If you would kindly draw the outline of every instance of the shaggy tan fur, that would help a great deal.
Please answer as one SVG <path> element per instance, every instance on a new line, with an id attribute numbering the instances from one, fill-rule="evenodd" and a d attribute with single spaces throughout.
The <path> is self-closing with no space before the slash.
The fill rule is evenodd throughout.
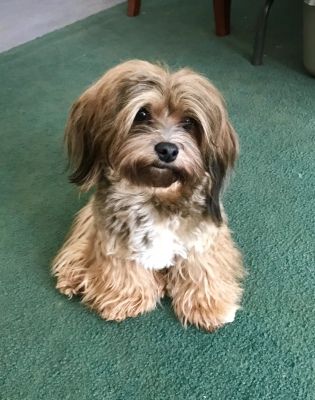
<path id="1" fill-rule="evenodd" d="M 152 310 L 165 292 L 172 298 L 175 312 L 184 324 L 191 323 L 210 331 L 232 321 L 240 303 L 242 290 L 240 284 L 243 274 L 241 257 L 231 238 L 220 199 L 220 195 L 226 176 L 233 166 L 238 152 L 237 137 L 229 122 L 222 97 L 208 80 L 192 71 L 185 69 L 172 73 L 165 68 L 142 61 L 133 60 L 120 65 L 109 71 L 77 100 L 71 110 L 65 135 L 72 171 L 71 180 L 86 191 L 94 186 L 96 190 L 89 203 L 79 212 L 68 239 L 53 262 L 53 272 L 57 279 L 57 288 L 67 296 L 80 295 L 82 300 L 107 320 L 121 320 Z M 156 149 L 157 144 L 167 142 L 175 145 L 178 153 L 172 161 L 162 159 Z"/>
<path id="2" fill-rule="evenodd" d="M 84 302 L 99 312 L 102 317 L 111 320 L 122 320 L 154 309 L 158 300 L 163 296 L 165 284 L 161 273 L 153 270 L 148 270 L 124 259 L 108 255 L 104 242 L 107 238 L 101 231 L 96 229 L 92 211 L 92 202 L 81 210 L 75 222 L 70 236 L 54 261 L 54 272 L 58 278 L 57 288 L 63 293 L 69 296 L 81 294 Z"/>

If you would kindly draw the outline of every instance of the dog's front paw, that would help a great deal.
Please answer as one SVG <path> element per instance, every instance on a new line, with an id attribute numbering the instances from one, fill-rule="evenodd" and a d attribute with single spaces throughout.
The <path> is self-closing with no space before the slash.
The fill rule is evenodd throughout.
<path id="1" fill-rule="evenodd" d="M 73 276 L 64 275 L 60 276 L 57 277 L 57 282 L 56 287 L 60 292 L 61 293 L 71 298 L 76 295 L 80 294 L 82 287 L 81 289 L 81 284 L 79 280 L 74 279 Z"/>
<path id="2" fill-rule="evenodd" d="M 101 268 L 94 268 L 94 274 L 89 281 L 90 284 L 85 287 L 82 298 L 83 302 L 93 309 L 104 319 L 112 321 L 121 321 L 131 317 L 135 317 L 139 315 L 153 310 L 164 294 L 165 286 L 164 276 L 160 273 L 144 269 L 133 264 L 128 265 L 120 259 L 113 259 L 111 264 L 109 264 L 110 268 L 105 269 L 106 263 L 103 264 L 103 270 L 98 270 Z"/>
<path id="3" fill-rule="evenodd" d="M 76 290 L 76 289 L 69 285 L 61 283 L 59 285 L 59 282 L 56 286 L 57 290 L 59 290 L 59 292 L 71 298 L 76 295 L 79 293 Z"/>
<path id="4" fill-rule="evenodd" d="M 158 300 L 155 296 L 144 298 L 141 296 L 129 298 L 124 298 L 118 297 L 115 299 L 103 299 L 99 301 L 92 304 L 92 308 L 96 310 L 103 319 L 110 321 L 115 321 L 119 322 L 131 317 L 135 317 L 142 314 L 150 311 L 154 309 Z"/>
<path id="5" fill-rule="evenodd" d="M 208 302 L 197 301 L 189 305 L 182 304 L 177 302 L 174 303 L 174 309 L 179 319 L 180 319 L 184 326 L 191 324 L 196 326 L 209 332 L 213 332 L 224 325 L 230 323 L 234 321 L 236 312 L 239 306 L 235 305 L 226 305 L 222 306 L 214 305 L 209 305 Z"/>

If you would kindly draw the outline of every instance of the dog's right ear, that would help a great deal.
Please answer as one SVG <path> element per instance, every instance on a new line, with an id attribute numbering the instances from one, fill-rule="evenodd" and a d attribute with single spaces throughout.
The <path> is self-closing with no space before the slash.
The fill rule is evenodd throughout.
<path id="1" fill-rule="evenodd" d="M 102 173 L 102 166 L 100 160 L 100 147 L 97 141 L 97 133 L 99 128 L 96 113 L 97 107 L 95 99 L 93 101 L 93 95 L 87 90 L 73 105 L 70 111 L 65 131 L 65 142 L 68 153 L 70 167 L 72 170 L 70 177 L 70 181 L 78 185 L 83 191 L 87 191 L 99 181 Z"/>

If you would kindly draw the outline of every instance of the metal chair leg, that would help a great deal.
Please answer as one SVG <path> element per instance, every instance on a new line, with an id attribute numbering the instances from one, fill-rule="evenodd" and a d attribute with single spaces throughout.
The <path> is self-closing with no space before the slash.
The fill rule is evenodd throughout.
<path id="1" fill-rule="evenodd" d="M 267 22 L 270 10 L 274 0 L 265 0 L 265 3 L 261 12 L 259 16 L 257 26 L 253 52 L 252 59 L 252 65 L 261 65 L 263 61 L 263 57 L 264 47 L 266 32 Z"/>

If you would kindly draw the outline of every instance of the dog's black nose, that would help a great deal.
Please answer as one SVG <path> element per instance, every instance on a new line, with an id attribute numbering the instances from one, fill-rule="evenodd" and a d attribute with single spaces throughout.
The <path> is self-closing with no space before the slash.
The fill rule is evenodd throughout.
<path id="1" fill-rule="evenodd" d="M 178 148 L 175 144 L 168 142 L 160 142 L 155 146 L 155 150 L 160 160 L 168 163 L 174 161 L 176 158 L 178 154 Z"/>

